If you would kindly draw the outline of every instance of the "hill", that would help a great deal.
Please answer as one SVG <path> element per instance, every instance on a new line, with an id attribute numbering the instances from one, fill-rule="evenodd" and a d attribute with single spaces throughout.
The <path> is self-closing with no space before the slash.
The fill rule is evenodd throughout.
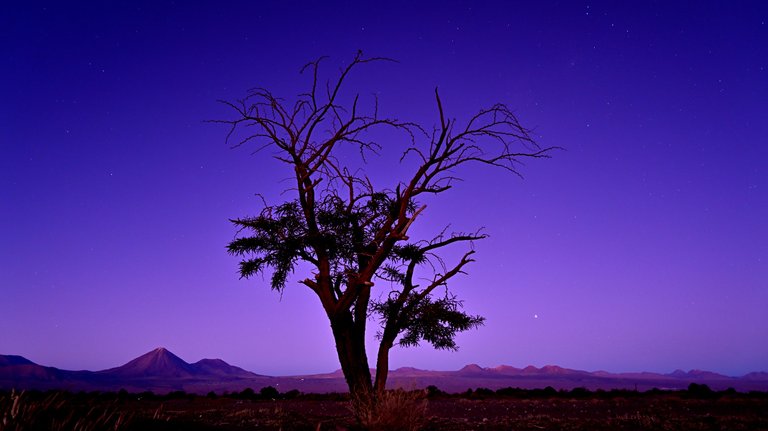
<path id="1" fill-rule="evenodd" d="M 70 371 L 39 365 L 21 356 L 13 355 L 0 355 L 0 389 L 50 389 L 115 391 L 123 389 L 133 392 L 149 391 L 163 393 L 180 390 L 192 393 L 204 394 L 210 392 L 241 391 L 247 388 L 258 389 L 271 385 L 281 391 L 296 389 L 303 392 L 345 392 L 347 388 L 341 372 L 300 376 L 271 377 L 257 374 L 229 364 L 221 359 L 203 359 L 194 363 L 188 363 L 161 346 L 120 366 L 102 371 Z M 390 371 L 388 387 L 423 388 L 432 385 L 449 392 L 462 392 L 469 388 L 483 387 L 493 389 L 507 387 L 571 389 L 578 387 L 590 389 L 685 389 L 692 383 L 705 384 L 716 390 L 731 388 L 741 391 L 768 391 L 768 372 L 753 372 L 741 377 L 732 377 L 701 370 L 682 371 L 678 370 L 668 374 L 642 372 L 636 373 L 611 373 L 603 371 L 590 372 L 549 365 L 539 368 L 532 366 L 518 368 L 507 365 L 485 368 L 473 363 L 455 371 L 436 371 L 405 367 Z"/>

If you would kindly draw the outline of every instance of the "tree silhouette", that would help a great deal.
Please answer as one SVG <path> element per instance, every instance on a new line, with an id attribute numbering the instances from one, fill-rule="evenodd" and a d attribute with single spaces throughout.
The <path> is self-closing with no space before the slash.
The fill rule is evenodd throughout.
<path id="1" fill-rule="evenodd" d="M 239 272 L 245 279 L 266 272 L 271 274 L 271 288 L 282 292 L 299 261 L 310 264 L 314 276 L 298 281 L 317 295 L 331 324 L 341 368 L 352 395 L 374 394 L 386 387 L 389 351 L 395 345 L 414 346 L 425 340 L 438 349 L 456 350 L 455 334 L 482 325 L 484 318 L 464 313 L 461 301 L 448 291 L 447 283 L 473 261 L 472 242 L 487 237 L 483 232 L 443 233 L 431 239 L 410 239 L 409 229 L 426 208 L 422 198 L 440 196 L 451 188 L 458 172 L 469 163 L 501 168 L 515 174 L 521 158 L 547 158 L 550 148 L 540 148 L 506 105 L 500 103 L 481 110 L 462 124 L 446 115 L 438 91 L 434 91 L 439 124 L 429 130 L 417 124 L 379 115 L 377 101 L 363 114 L 359 94 L 343 100 L 341 94 L 350 73 L 361 65 L 390 59 L 364 57 L 360 51 L 335 79 L 323 82 L 319 75 L 322 57 L 301 69 L 311 75 L 310 89 L 290 105 L 263 88 L 252 89 L 242 101 L 222 101 L 234 111 L 234 118 L 214 121 L 232 126 L 226 138 L 235 147 L 253 143 L 258 150 L 270 148 L 277 160 L 285 164 L 294 184 L 290 191 L 294 198 L 275 205 L 266 204 L 258 215 L 231 220 L 239 229 L 239 234 L 228 246 L 229 253 L 241 257 Z M 383 148 L 366 135 L 375 128 L 391 128 L 402 132 L 403 140 L 401 163 L 410 162 L 415 165 L 411 174 L 383 188 L 376 188 L 364 169 L 386 169 L 365 163 L 361 169 L 354 168 L 348 158 L 339 157 L 350 146 L 358 150 L 363 160 Z M 375 316 L 381 324 L 375 376 L 373 383 L 365 346 L 368 319 Z M 457 261 L 448 265 L 440 256 L 441 250 L 463 244 L 468 248 Z"/>

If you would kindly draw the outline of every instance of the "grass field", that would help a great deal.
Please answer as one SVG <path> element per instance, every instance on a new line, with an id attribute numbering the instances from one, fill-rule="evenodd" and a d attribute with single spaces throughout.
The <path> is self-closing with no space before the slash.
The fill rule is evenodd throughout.
<path id="1" fill-rule="evenodd" d="M 590 392 L 583 390 L 564 392 L 549 390 L 532 391 L 511 389 L 495 391 L 481 389 L 450 395 L 432 388 L 410 394 L 406 402 L 427 404 L 422 418 L 407 419 L 425 430 L 674 430 L 768 430 L 768 393 L 714 392 L 700 388 L 674 392 L 652 391 L 641 393 L 632 391 Z M 270 388 L 259 391 L 246 390 L 241 393 L 201 396 L 177 392 L 166 395 L 117 393 L 71 393 L 59 391 L 0 392 L 0 431 L 37 430 L 182 430 L 357 430 L 348 397 L 343 394 L 281 394 Z M 402 423 L 383 420 L 371 429 L 402 429 Z M 384 414 L 404 415 L 395 409 Z M 413 417 L 413 409 L 405 405 L 409 412 Z"/>

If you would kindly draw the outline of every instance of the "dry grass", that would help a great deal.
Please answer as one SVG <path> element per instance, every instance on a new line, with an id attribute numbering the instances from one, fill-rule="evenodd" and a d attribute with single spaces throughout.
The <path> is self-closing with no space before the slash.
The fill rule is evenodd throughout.
<path id="1" fill-rule="evenodd" d="M 351 409 L 359 423 L 365 429 L 371 431 L 417 431 L 423 428 L 426 422 L 427 401 L 424 391 L 407 391 L 400 389 L 381 392 L 377 394 L 369 394 L 352 397 Z"/>
<path id="2" fill-rule="evenodd" d="M 7 395 L 0 395 L 0 431 L 46 430 L 53 431 L 85 431 L 106 430 L 119 431 L 125 429 L 130 419 L 129 415 L 114 408 L 105 408 L 82 406 L 75 405 L 71 400 L 65 398 L 59 393 L 54 393 L 37 400 L 28 396 L 23 392 L 19 393 L 14 391 Z"/>

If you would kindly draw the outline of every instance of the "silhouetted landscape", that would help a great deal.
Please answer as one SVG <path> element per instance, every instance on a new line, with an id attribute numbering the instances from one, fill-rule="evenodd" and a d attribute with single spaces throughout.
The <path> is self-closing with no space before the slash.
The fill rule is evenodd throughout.
<path id="1" fill-rule="evenodd" d="M 8 2 L 0 16 L 0 203 L 0 431 L 305 430 L 315 431 L 768 430 L 768 223 L 767 117 L 768 1 L 716 2 L 358 2 L 340 1 L 160 2 Z"/>
<path id="2" fill-rule="evenodd" d="M 121 366 L 101 371 L 71 371 L 40 365 L 20 356 L 0 355 L 0 389 L 34 389 L 43 390 L 56 389 L 74 391 L 120 391 L 139 392 L 150 391 L 159 395 L 177 391 L 203 395 L 208 393 L 239 392 L 247 388 L 257 389 L 270 386 L 283 391 L 297 390 L 304 393 L 346 392 L 347 388 L 341 370 L 324 374 L 292 376 L 265 376 L 231 365 L 220 359 L 204 359 L 190 364 L 164 348 L 157 348 Z M 552 365 L 539 368 L 531 366 L 520 368 L 504 365 L 486 369 L 472 363 L 456 371 L 434 371 L 405 367 L 392 370 L 389 388 L 422 389 L 433 386 L 449 393 L 456 393 L 477 388 L 497 389 L 511 387 L 526 389 L 540 389 L 551 387 L 557 390 L 570 390 L 576 388 L 608 390 L 619 389 L 644 391 L 653 389 L 672 390 L 687 389 L 691 383 L 706 385 L 714 390 L 725 390 L 731 388 L 739 392 L 768 391 L 768 372 L 753 372 L 736 378 L 702 370 L 683 371 L 679 370 L 666 374 L 644 372 L 626 373 L 592 372 L 568 369 Z"/>
<path id="3" fill-rule="evenodd" d="M 304 394 L 296 390 L 281 392 L 271 385 L 257 390 L 247 388 L 239 392 L 209 393 L 203 396 L 180 391 L 160 395 L 147 391 L 136 393 L 121 390 L 117 392 L 23 391 L 0 391 L 0 430 L 103 430 L 125 431 L 178 430 L 312 430 L 317 431 L 366 430 L 483 430 L 488 431 L 517 430 L 532 431 L 545 429 L 556 430 L 759 430 L 768 429 L 768 392 L 715 391 L 703 384 L 692 383 L 685 390 L 595 390 L 576 388 L 571 390 L 503 388 L 496 390 L 485 388 L 470 389 L 458 394 L 449 394 L 434 386 L 412 391 L 396 390 L 384 393 L 385 400 L 395 400 L 394 404 L 385 403 L 367 427 L 361 427 L 353 413 L 354 400 L 347 394 Z M 396 406 L 404 402 L 411 407 L 408 411 Z"/>

